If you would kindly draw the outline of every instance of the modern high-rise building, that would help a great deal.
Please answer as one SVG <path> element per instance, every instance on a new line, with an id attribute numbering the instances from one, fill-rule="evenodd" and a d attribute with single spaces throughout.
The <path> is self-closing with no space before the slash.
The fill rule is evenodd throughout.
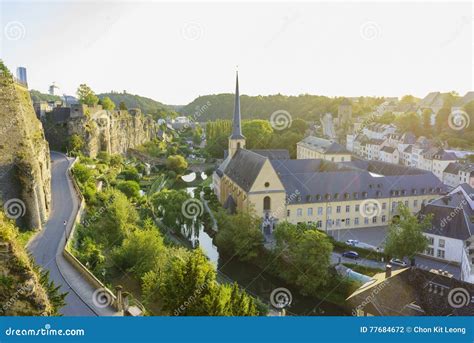
<path id="1" fill-rule="evenodd" d="M 26 85 L 27 83 L 27 72 L 25 67 L 17 67 L 16 74 L 17 72 L 17 79 L 22 83 Z"/>

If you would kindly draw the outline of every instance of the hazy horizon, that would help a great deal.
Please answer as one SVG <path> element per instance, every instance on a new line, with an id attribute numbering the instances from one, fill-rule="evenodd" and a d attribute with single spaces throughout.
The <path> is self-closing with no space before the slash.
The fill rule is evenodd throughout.
<path id="1" fill-rule="evenodd" d="M 201 95 L 233 93 L 236 66 L 238 65 L 242 94 L 251 96 L 279 94 L 293 96 L 304 94 L 347 97 L 370 96 L 400 97 L 409 94 L 422 98 L 432 91 L 455 91 L 462 95 L 473 89 L 472 31 L 474 18 L 471 3 L 341 3 L 189 3 L 64 2 L 44 3 L 17 2 L 0 3 L 2 30 L 1 57 L 14 74 L 19 65 L 27 68 L 29 87 L 45 93 L 54 80 L 62 93 L 74 95 L 79 84 L 86 83 L 97 93 L 114 91 L 140 95 L 171 105 L 186 105 Z"/>

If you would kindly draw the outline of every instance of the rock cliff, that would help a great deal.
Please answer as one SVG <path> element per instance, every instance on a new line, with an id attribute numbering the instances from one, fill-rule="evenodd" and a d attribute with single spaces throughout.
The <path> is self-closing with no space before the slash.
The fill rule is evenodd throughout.
<path id="1" fill-rule="evenodd" d="M 48 217 L 51 205 L 51 169 L 49 145 L 45 139 L 43 128 L 34 111 L 28 90 L 22 85 L 16 83 L 10 73 L 0 61 L 0 198 L 3 209 L 9 218 L 17 220 L 18 225 L 24 228 L 32 228 L 41 229 Z"/>
<path id="2" fill-rule="evenodd" d="M 136 109 L 132 109 L 128 111 L 120 110 L 111 111 L 103 110 L 100 106 L 92 107 L 80 104 L 65 108 L 57 108 L 47 114 L 44 123 L 46 135 L 52 149 L 65 151 L 68 147 L 71 137 L 78 136 L 84 144 L 81 151 L 87 156 L 94 157 L 101 151 L 105 151 L 111 154 L 122 154 L 126 153 L 128 149 L 136 147 L 156 137 L 158 128 L 156 124 L 150 116 L 142 114 L 140 110 Z"/>

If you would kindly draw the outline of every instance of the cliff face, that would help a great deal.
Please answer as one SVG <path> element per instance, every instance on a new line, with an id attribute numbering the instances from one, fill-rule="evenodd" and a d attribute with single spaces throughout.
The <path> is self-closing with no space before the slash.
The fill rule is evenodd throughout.
<path id="1" fill-rule="evenodd" d="M 16 220 L 19 225 L 23 227 L 41 229 L 48 217 L 51 203 L 51 171 L 49 146 L 45 139 L 43 128 L 34 111 L 28 90 L 19 84 L 15 83 L 7 70 L 0 68 L 0 198 L 3 203 L 3 208 L 8 217 Z"/>
<path id="2" fill-rule="evenodd" d="M 41 277 L 17 239 L 17 229 L 5 218 L 4 214 L 0 212 L 0 316 L 28 316 L 51 315 L 56 313 L 49 299 L 48 292 L 43 285 Z"/>
<path id="3" fill-rule="evenodd" d="M 142 114 L 139 110 L 135 109 L 128 111 L 119 110 L 113 111 L 109 111 L 103 110 L 100 106 L 92 108 L 82 105 L 74 105 L 70 109 L 63 108 L 54 110 L 46 116 L 45 124 L 46 136 L 53 149 L 65 150 L 71 137 L 75 135 L 80 137 L 84 143 L 83 153 L 94 158 L 101 151 L 105 151 L 111 154 L 122 154 L 126 153 L 128 149 L 136 147 L 156 137 L 157 125 L 150 116 Z"/>

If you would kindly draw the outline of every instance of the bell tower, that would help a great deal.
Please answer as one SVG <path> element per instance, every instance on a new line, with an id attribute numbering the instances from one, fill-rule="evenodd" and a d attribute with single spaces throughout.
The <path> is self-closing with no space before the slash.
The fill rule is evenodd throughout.
<path id="1" fill-rule="evenodd" d="M 241 129 L 241 122 L 240 103 L 239 88 L 238 75 L 237 71 L 236 78 L 236 85 L 235 98 L 233 120 L 232 128 L 232 132 L 229 137 L 228 148 L 229 156 L 233 157 L 237 150 L 241 148 L 245 148 L 245 138 L 242 134 Z"/>

